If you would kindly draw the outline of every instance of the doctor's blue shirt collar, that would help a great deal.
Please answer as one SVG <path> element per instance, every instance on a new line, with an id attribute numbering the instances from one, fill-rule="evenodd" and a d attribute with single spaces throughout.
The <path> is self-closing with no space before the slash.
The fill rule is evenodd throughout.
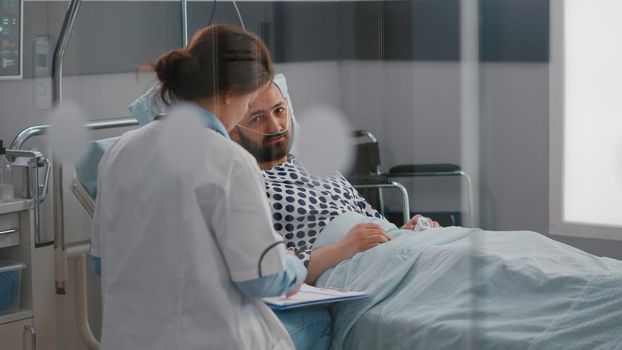
<path id="1" fill-rule="evenodd" d="M 229 134 L 224 125 L 213 113 L 206 109 L 197 106 L 196 109 L 200 111 L 201 115 L 204 119 L 207 127 L 223 135 L 225 138 L 230 139 Z"/>
<path id="2" fill-rule="evenodd" d="M 227 139 L 231 139 L 230 138 L 229 134 L 224 125 L 213 113 L 206 109 L 195 105 L 188 105 L 197 111 L 201 116 L 206 124 L 206 128 L 207 127 L 215 131 L 223 136 Z M 158 115 L 153 119 L 158 120 L 164 117 L 164 115 Z"/>

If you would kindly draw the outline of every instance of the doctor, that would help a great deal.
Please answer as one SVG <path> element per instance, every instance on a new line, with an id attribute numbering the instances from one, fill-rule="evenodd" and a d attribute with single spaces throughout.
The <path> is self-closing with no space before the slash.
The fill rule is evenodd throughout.
<path id="1" fill-rule="evenodd" d="M 306 271 L 296 257 L 284 255 L 283 245 L 274 245 L 278 238 L 273 229 L 259 170 L 253 157 L 228 138 L 228 133 L 242 118 L 260 91 L 268 85 L 273 75 L 270 57 L 265 45 L 255 36 L 230 25 L 214 25 L 199 31 L 186 48 L 170 52 L 159 58 L 153 67 L 159 79 L 163 96 L 172 96 L 175 100 L 191 103 L 201 111 L 207 126 L 198 146 L 205 151 L 205 156 L 196 160 L 192 171 L 179 171 L 161 151 L 168 146 L 161 143 L 163 120 L 158 120 L 123 135 L 103 157 L 99 166 L 97 199 L 92 231 L 92 254 L 101 258 L 103 304 L 102 349 L 292 349 L 293 345 L 287 333 L 270 310 L 257 298 L 295 292 L 306 276 Z M 257 270 L 261 259 L 262 276 Z"/>

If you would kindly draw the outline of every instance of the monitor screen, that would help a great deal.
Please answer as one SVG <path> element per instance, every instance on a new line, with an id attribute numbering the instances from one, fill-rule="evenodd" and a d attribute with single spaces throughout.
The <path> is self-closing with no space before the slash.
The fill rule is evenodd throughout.
<path id="1" fill-rule="evenodd" d="M 20 78 L 22 70 L 21 44 L 22 26 L 21 20 L 22 16 L 22 0 L 0 0 L 0 78 Z"/>

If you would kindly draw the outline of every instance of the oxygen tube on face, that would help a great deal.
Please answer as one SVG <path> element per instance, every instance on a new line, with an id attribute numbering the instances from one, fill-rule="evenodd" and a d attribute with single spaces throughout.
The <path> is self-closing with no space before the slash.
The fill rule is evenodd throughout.
<path id="1" fill-rule="evenodd" d="M 283 129 L 272 131 L 274 132 L 267 133 L 260 131 L 254 129 L 249 127 L 238 124 L 236 126 L 245 130 L 247 130 L 256 134 L 262 135 L 267 138 L 270 137 L 274 137 L 279 136 L 288 132 L 291 123 L 288 119 L 286 127 Z"/>

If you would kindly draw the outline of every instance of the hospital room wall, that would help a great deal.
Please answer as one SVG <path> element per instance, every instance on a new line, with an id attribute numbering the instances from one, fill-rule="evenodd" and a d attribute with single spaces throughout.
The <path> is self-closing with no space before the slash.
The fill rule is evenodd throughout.
<path id="1" fill-rule="evenodd" d="M 531 230 L 548 235 L 549 218 L 549 64 L 541 62 L 482 62 L 480 66 L 480 146 L 479 187 L 480 206 L 479 211 L 480 227 L 490 230 Z M 461 164 L 460 115 L 460 65 L 455 62 L 387 62 L 341 61 L 339 86 L 341 106 L 356 128 L 372 130 L 380 140 L 383 166 L 385 170 L 394 165 L 409 163 L 450 163 Z M 455 180 L 427 178 L 415 181 L 400 180 L 415 190 L 410 193 L 414 197 L 414 208 L 419 211 L 440 211 L 453 210 L 461 204 L 455 200 L 459 189 L 459 182 Z M 622 241 L 551 236 L 555 239 L 596 255 L 622 259 Z"/>
<path id="2" fill-rule="evenodd" d="M 480 226 L 489 229 L 528 229 L 545 233 L 548 229 L 548 69 L 547 63 L 483 62 L 480 66 L 480 168 Z M 343 70 L 342 83 L 349 86 L 342 89 L 344 105 L 353 119 L 360 120 L 358 127 L 372 130 L 381 141 L 383 167 L 386 171 L 392 165 L 415 163 L 448 163 L 461 164 L 461 93 L 460 88 L 461 68 L 458 62 L 384 62 L 380 64 L 368 62 L 346 62 Z M 414 181 L 398 179 L 415 190 L 409 194 L 415 199 L 411 203 L 416 211 L 454 211 L 459 208 L 458 195 L 460 182 L 455 178 L 427 178 Z"/>

